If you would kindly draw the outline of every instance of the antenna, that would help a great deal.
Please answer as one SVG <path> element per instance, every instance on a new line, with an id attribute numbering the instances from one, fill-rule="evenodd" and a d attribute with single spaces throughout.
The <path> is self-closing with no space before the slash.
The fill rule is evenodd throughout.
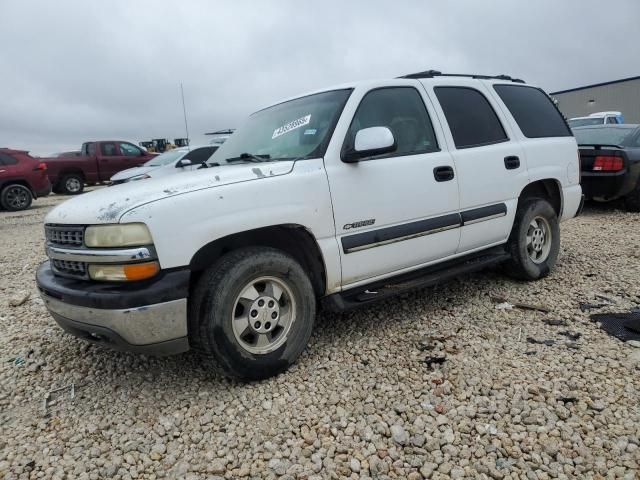
<path id="1" fill-rule="evenodd" d="M 183 110 L 185 126 L 186 133 L 187 139 L 187 147 L 190 152 L 190 144 L 188 127 L 186 109 L 184 97 L 184 93 L 183 86 L 182 82 L 180 83 L 182 102 Z"/>

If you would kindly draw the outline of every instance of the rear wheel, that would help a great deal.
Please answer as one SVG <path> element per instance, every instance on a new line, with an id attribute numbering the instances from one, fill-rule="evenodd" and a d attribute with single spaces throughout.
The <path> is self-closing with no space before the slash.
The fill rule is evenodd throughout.
<path id="1" fill-rule="evenodd" d="M 625 197 L 625 206 L 628 211 L 635 212 L 640 212 L 640 182 L 634 189 L 634 190 Z"/>
<path id="2" fill-rule="evenodd" d="M 5 210 L 10 211 L 15 211 L 24 210 L 30 207 L 33 198 L 30 190 L 26 186 L 19 184 L 11 184 L 6 186 L 5 186 L 0 194 L 0 203 Z"/>
<path id="3" fill-rule="evenodd" d="M 63 193 L 69 195 L 81 194 L 84 189 L 84 180 L 81 174 L 68 174 L 63 176 L 59 184 L 58 189 Z"/>
<path id="4" fill-rule="evenodd" d="M 246 380 L 255 380 L 267 378 L 284 371 L 300 356 L 310 337 L 315 316 L 316 300 L 310 280 L 302 268 L 292 257 L 278 250 L 265 247 L 252 247 L 230 252 L 202 274 L 195 289 L 190 306 L 190 342 L 193 347 L 213 356 L 227 375 Z"/>
<path id="5" fill-rule="evenodd" d="M 524 280 L 536 280 L 547 276 L 555 265 L 559 253 L 560 241 L 559 225 L 556 212 L 548 201 L 540 198 L 529 198 L 522 201 L 518 208 L 508 244 L 508 248 L 511 254 L 511 258 L 506 267 L 509 274 L 516 278 Z"/>

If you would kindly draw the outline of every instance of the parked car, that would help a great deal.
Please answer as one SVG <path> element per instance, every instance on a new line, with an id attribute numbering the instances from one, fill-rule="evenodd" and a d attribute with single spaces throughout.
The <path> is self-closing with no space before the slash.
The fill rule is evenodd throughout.
<path id="1" fill-rule="evenodd" d="M 4 210 L 13 211 L 28 209 L 34 199 L 48 195 L 51 191 L 51 185 L 47 173 L 47 165 L 39 159 L 33 158 L 27 151 L 4 148 L 0 148 L 0 205 Z"/>
<path id="2" fill-rule="evenodd" d="M 55 193 L 62 193 L 70 195 L 78 194 L 82 192 L 86 183 L 98 183 L 107 181 L 119 171 L 143 164 L 156 156 L 131 143 L 124 141 L 110 140 L 106 141 L 87 142 L 82 145 L 80 156 L 65 157 L 51 157 L 42 159 L 48 166 L 50 179 Z"/>
<path id="3" fill-rule="evenodd" d="M 624 119 L 620 111 L 610 111 L 608 112 L 597 112 L 585 117 L 577 117 L 569 119 L 568 123 L 571 128 L 593 125 L 614 124 L 624 124 Z"/>
<path id="4" fill-rule="evenodd" d="M 157 156 L 140 166 L 121 171 L 110 178 L 110 185 L 115 185 L 132 181 L 159 177 L 189 171 L 200 168 L 208 168 L 207 161 L 219 146 L 207 146 L 197 147 L 184 147 L 171 150 Z"/>
<path id="5" fill-rule="evenodd" d="M 395 79 L 355 83 L 290 99 L 254 113 L 209 159 L 220 166 L 92 192 L 57 206 L 45 218 L 48 260 L 38 268 L 37 283 L 49 312 L 65 330 L 81 338 L 115 348 L 157 354 L 171 354 L 193 349 L 215 357 L 227 374 L 245 379 L 260 379 L 280 373 L 298 358 L 310 338 L 318 302 L 339 312 L 502 262 L 514 277 L 537 281 L 554 269 L 560 246 L 559 221 L 576 216 L 582 203 L 576 140 L 561 115 L 544 91 L 506 77 L 450 76 L 431 71 Z"/>
<path id="6" fill-rule="evenodd" d="M 628 210 L 636 212 L 640 212 L 640 126 L 635 124 L 625 124 L 623 125 L 603 125 L 577 128 L 573 130 L 579 146 L 581 160 L 582 186 L 586 198 L 603 202 L 623 199 Z"/>

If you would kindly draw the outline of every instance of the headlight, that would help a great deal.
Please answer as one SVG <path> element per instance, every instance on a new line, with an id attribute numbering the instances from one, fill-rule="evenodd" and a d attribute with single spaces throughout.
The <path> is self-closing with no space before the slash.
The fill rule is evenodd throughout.
<path id="1" fill-rule="evenodd" d="M 151 235 L 146 225 L 142 223 L 131 223 L 127 224 L 115 224 L 90 226 L 85 229 L 84 240 L 87 247 L 115 247 L 136 246 L 149 245 L 153 243 Z"/>
<path id="2" fill-rule="evenodd" d="M 159 265 L 157 261 L 143 263 L 119 265 L 99 264 L 89 264 L 89 275 L 91 279 L 101 281 L 130 281 L 143 280 L 152 277 L 158 273 L 160 269 Z"/>

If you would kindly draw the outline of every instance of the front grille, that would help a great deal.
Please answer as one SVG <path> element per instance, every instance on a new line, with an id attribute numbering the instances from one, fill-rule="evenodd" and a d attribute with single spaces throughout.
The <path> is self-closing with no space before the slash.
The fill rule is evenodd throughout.
<path id="1" fill-rule="evenodd" d="M 46 239 L 49 244 L 70 247 L 81 247 L 83 244 L 84 230 L 84 226 L 58 225 L 45 225 L 45 229 Z"/>
<path id="2" fill-rule="evenodd" d="M 75 277 L 80 278 L 87 278 L 87 267 L 86 263 L 82 262 L 62 260 L 53 259 L 52 262 L 55 272 L 56 272 L 62 275 Z"/>

